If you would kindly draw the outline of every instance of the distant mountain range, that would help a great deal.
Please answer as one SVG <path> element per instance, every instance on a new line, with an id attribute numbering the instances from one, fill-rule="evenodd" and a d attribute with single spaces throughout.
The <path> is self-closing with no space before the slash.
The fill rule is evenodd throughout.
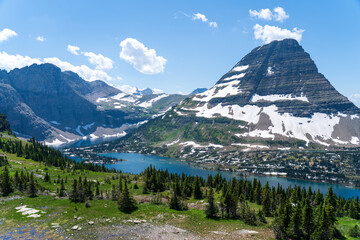
<path id="1" fill-rule="evenodd" d="M 115 149 L 137 145 L 138 149 L 145 146 L 153 147 L 167 155 L 187 158 L 196 157 L 199 152 L 205 152 L 212 148 L 219 157 L 222 152 L 246 152 L 256 150 L 287 150 L 293 148 L 311 148 L 354 147 L 360 146 L 360 109 L 338 92 L 318 70 L 314 62 L 296 40 L 286 39 L 281 41 L 274 41 L 266 45 L 260 46 L 254 49 L 232 68 L 210 89 L 196 94 L 187 98 L 163 116 L 150 121 L 126 137 L 113 143 L 111 147 Z"/>
<path id="2" fill-rule="evenodd" d="M 102 81 L 87 82 L 72 72 L 63 72 L 53 64 L 35 65 L 9 71 L 0 70 L 0 112 L 7 116 L 12 128 L 19 136 L 30 137 L 35 136 L 38 140 L 45 141 L 50 145 L 59 145 L 87 137 L 94 138 L 112 136 L 123 136 L 128 128 L 141 124 L 152 118 L 162 114 L 188 96 L 186 95 L 158 93 L 150 89 L 138 90 L 134 93 L 126 93 L 109 85 Z"/>

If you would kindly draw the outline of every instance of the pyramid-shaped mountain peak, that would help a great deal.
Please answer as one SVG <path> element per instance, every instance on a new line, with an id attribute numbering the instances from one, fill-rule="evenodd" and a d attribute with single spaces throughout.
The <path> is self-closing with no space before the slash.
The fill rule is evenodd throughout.
<path id="1" fill-rule="evenodd" d="M 281 41 L 274 41 L 268 44 L 258 47 L 253 50 L 224 75 L 220 79 L 213 88 L 202 94 L 195 96 L 194 100 L 215 104 L 220 102 L 223 104 L 236 104 L 242 106 L 249 104 L 253 104 L 263 106 L 276 105 L 281 112 L 288 112 L 296 116 L 310 117 L 315 112 L 327 113 L 328 114 L 341 112 L 347 114 L 359 113 L 359 109 L 345 97 L 338 92 L 318 70 L 314 62 L 311 58 L 298 43 L 295 39 L 286 39 Z"/>

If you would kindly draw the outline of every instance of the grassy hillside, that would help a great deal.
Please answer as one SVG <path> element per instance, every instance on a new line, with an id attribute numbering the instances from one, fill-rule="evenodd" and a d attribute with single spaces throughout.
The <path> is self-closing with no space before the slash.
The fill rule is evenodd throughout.
<path id="1" fill-rule="evenodd" d="M 206 238 L 211 239 L 274 239 L 275 236 L 272 229 L 273 217 L 266 217 L 267 223 L 256 222 L 250 225 L 237 218 L 207 218 L 204 211 L 208 202 L 207 193 L 209 189 L 206 184 L 201 187 L 204 198 L 196 199 L 191 195 L 185 199 L 189 210 L 179 211 L 170 209 L 168 204 L 171 194 L 171 184 L 164 179 L 165 189 L 161 194 L 161 204 L 154 204 L 151 192 L 153 178 L 148 178 L 146 174 L 138 175 L 123 174 L 118 172 L 103 172 L 100 167 L 94 171 L 85 168 L 66 160 L 64 164 L 58 160 L 62 156 L 56 156 L 56 152 L 48 155 L 48 159 L 53 158 L 53 161 L 27 158 L 26 151 L 21 154 L 15 148 L 11 150 L 1 150 L 0 155 L 7 158 L 10 177 L 15 180 L 15 173 L 33 174 L 38 191 L 35 197 L 29 197 L 29 192 L 16 190 L 8 196 L 0 198 L 0 238 L 18 239 L 22 238 L 79 239 L 98 239 L 122 237 L 127 239 L 142 238 L 150 238 L 154 236 L 161 236 L 165 239 L 177 239 L 181 238 L 198 239 Z M 131 193 L 138 202 L 138 208 L 130 213 L 124 213 L 118 210 L 117 201 L 112 201 L 112 186 L 118 186 L 120 178 L 127 182 Z M 94 188 L 99 188 L 99 193 L 95 193 L 93 198 L 84 202 L 73 202 L 68 199 L 71 194 L 73 182 L 80 177 L 90 182 Z M 348 231 L 360 221 L 347 217 L 338 218 L 337 227 L 347 239 L 356 239 L 347 237 Z M 17 142 L 22 145 L 24 149 L 43 149 L 33 147 L 37 142 Z M 246 201 L 251 210 L 258 211 L 263 207 L 251 201 Z M 215 201 L 219 203 L 224 189 L 219 188 L 215 193 Z M 58 197 L 62 181 L 65 189 L 65 197 Z M 12 141 L 8 138 L 1 138 L 2 143 Z M 0 173 L 4 173 L 5 165 L 0 168 Z M 36 151 L 40 154 L 43 151 Z M 30 216 L 35 213 L 35 217 Z"/>
<path id="2" fill-rule="evenodd" d="M 187 211 L 170 210 L 166 203 L 170 193 L 169 189 L 162 193 L 164 203 L 159 205 L 150 204 L 151 193 L 146 194 L 142 193 L 144 183 L 141 176 L 116 173 L 97 172 L 86 170 L 70 170 L 52 166 L 6 152 L 0 151 L 0 156 L 6 156 L 11 177 L 14 178 L 15 172 L 23 170 L 28 173 L 34 173 L 38 188 L 37 197 L 29 197 L 27 192 L 16 191 L 5 197 L 0 197 L 0 238 L 10 237 L 12 239 L 17 239 L 25 237 L 34 238 L 41 238 L 64 239 L 68 236 L 72 239 L 104 238 L 113 231 L 113 235 L 117 231 L 120 237 L 125 232 L 134 237 L 139 237 L 134 233 L 128 233 L 135 231 L 140 225 L 144 228 L 161 233 L 162 228 L 171 232 L 166 234 L 173 237 L 180 236 L 197 237 L 215 239 L 221 234 L 229 234 L 229 239 L 233 238 L 239 234 L 248 234 L 245 232 L 235 233 L 242 229 L 255 231 L 258 239 L 272 239 L 272 231 L 269 224 L 258 226 L 248 226 L 239 220 L 225 219 L 207 219 L 203 210 L 206 199 L 202 200 L 188 199 L 190 207 Z M 86 208 L 84 203 L 75 203 L 70 201 L 67 196 L 59 198 L 57 193 L 61 186 L 59 179 L 66 179 L 65 186 L 67 193 L 71 191 L 73 180 L 80 177 L 98 183 L 103 195 L 103 199 L 95 198 L 89 201 L 90 207 Z M 138 209 L 130 214 L 119 212 L 117 202 L 110 199 L 112 184 L 118 184 L 118 177 L 125 177 L 129 182 L 130 193 L 139 201 Z M 38 219 L 24 215 L 15 208 L 26 206 L 31 209 L 40 210 Z M 141 223 L 137 224 L 127 220 L 146 220 Z M 50 181 L 45 183 L 46 172 L 50 177 Z M 83 230 L 70 230 L 75 226 L 79 226 Z M 255 209 L 259 209 L 260 205 L 250 204 Z M 0 173 L 4 171 L 4 167 L 0 167 Z M 87 223 L 93 221 L 93 226 Z M 140 188 L 134 189 L 135 184 Z M 23 142 L 23 144 L 32 144 Z"/>

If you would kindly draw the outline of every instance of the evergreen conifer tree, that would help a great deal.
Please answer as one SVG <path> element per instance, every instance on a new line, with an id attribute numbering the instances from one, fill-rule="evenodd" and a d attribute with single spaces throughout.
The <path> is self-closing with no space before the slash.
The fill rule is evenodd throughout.
<path id="1" fill-rule="evenodd" d="M 59 191 L 59 197 L 64 197 L 65 195 L 65 188 L 63 178 L 61 181 L 61 187 Z"/>
<path id="2" fill-rule="evenodd" d="M 360 238 L 360 233 L 358 224 L 357 223 L 354 227 L 349 230 L 349 236 L 353 237 L 354 238 Z"/>
<path id="3" fill-rule="evenodd" d="M 291 219 L 289 227 L 289 236 L 291 236 L 291 239 L 298 240 L 303 239 L 302 232 L 300 227 L 301 227 L 302 214 L 301 207 L 300 203 L 298 202 L 295 207 L 292 213 Z"/>
<path id="4" fill-rule="evenodd" d="M 46 182 L 50 182 L 50 177 L 47 171 L 44 178 L 45 183 Z"/>
<path id="5" fill-rule="evenodd" d="M 69 199 L 74 202 L 78 202 L 79 201 L 78 190 L 78 186 L 77 181 L 78 180 L 74 179 L 72 187 L 72 191 L 71 191 Z"/>
<path id="6" fill-rule="evenodd" d="M 130 212 L 136 209 L 137 207 L 137 203 L 135 199 L 131 196 L 128 188 L 127 181 L 125 181 L 124 189 L 123 190 L 118 200 L 118 206 L 120 211 L 125 212 Z"/>
<path id="7" fill-rule="evenodd" d="M 224 199 L 224 203 L 226 214 L 227 217 L 230 218 L 236 217 L 237 206 L 237 202 L 235 197 L 229 189 L 225 194 Z"/>
<path id="8" fill-rule="evenodd" d="M 216 217 L 219 209 L 218 208 L 215 202 L 214 193 L 212 188 L 210 188 L 208 199 L 208 205 L 206 207 L 205 213 L 207 217 L 212 218 Z"/>
<path id="9" fill-rule="evenodd" d="M 304 238 L 308 240 L 310 240 L 310 239 L 314 226 L 313 210 L 311 205 L 310 204 L 309 195 L 308 197 L 305 201 L 303 208 L 302 219 L 302 229 L 304 234 Z"/>
<path id="10" fill-rule="evenodd" d="M 9 174 L 8 168 L 6 165 L 5 167 L 1 177 L 1 189 L 3 196 L 7 196 L 14 191 L 13 185 L 12 184 L 12 180 Z"/>
<path id="11" fill-rule="evenodd" d="M 267 182 L 264 187 L 263 191 L 262 198 L 263 209 L 265 216 L 270 217 L 271 215 L 271 205 L 270 190 L 268 182 Z"/>
<path id="12" fill-rule="evenodd" d="M 37 191 L 36 183 L 35 182 L 33 173 L 31 173 L 30 178 L 29 191 L 30 197 L 36 197 Z"/>
<path id="13" fill-rule="evenodd" d="M 201 189 L 200 180 L 198 176 L 196 176 L 193 184 L 194 185 L 193 188 L 193 197 L 196 199 L 201 199 L 202 197 L 202 193 Z"/>

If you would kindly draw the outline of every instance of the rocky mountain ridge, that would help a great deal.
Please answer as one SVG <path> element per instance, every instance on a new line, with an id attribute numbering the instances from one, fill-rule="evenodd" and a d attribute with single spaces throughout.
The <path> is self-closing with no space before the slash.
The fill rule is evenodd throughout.
<path id="1" fill-rule="evenodd" d="M 13 129 L 18 135 L 26 137 L 34 137 L 51 145 L 55 146 L 85 138 L 92 138 L 116 136 L 122 136 L 126 134 L 125 130 L 145 122 L 153 117 L 163 113 L 172 106 L 178 103 L 186 97 L 182 95 L 154 94 L 150 88 L 130 95 L 101 81 L 87 82 L 72 72 L 62 72 L 57 66 L 50 64 L 34 65 L 10 71 L 0 71 L 0 112 L 6 114 Z"/>

